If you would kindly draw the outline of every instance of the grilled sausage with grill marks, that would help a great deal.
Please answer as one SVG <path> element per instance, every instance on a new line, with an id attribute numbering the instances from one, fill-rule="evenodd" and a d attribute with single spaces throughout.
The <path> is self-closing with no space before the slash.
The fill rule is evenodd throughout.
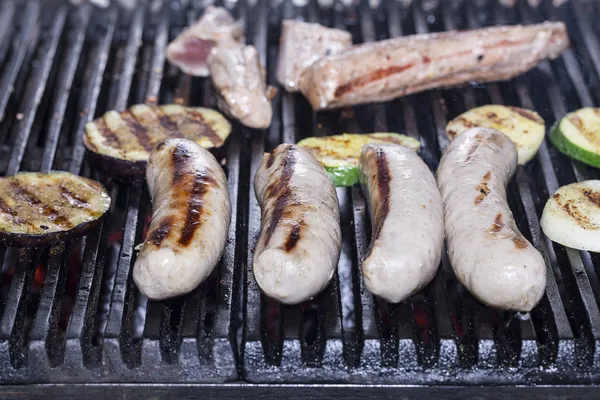
<path id="1" fill-rule="evenodd" d="M 153 203 L 153 217 L 146 237 L 134 266 L 133 277 L 140 291 L 151 299 L 160 300 L 184 294 L 193 290 L 211 273 L 221 256 L 226 242 L 231 212 L 229 193 L 225 175 L 221 167 L 212 154 L 195 143 L 185 139 L 168 139 L 157 146 L 150 156 L 146 176 Z"/>
<path id="2" fill-rule="evenodd" d="M 265 155 L 256 173 L 254 184 L 255 192 L 262 211 L 262 230 L 254 253 L 253 270 L 256 281 L 265 294 L 286 304 L 294 304 L 310 299 L 324 289 L 333 275 L 340 255 L 341 245 L 341 231 L 339 217 L 339 205 L 335 189 L 327 173 L 315 157 L 307 150 L 295 145 L 281 144 L 269 156 Z"/>
<path id="3" fill-rule="evenodd" d="M 473 81 L 482 82 L 508 79 L 529 70 L 542 60 L 555 58 L 570 44 L 564 22 L 547 22 L 528 26 L 500 26 L 461 32 L 456 31 L 405 36 L 351 47 L 336 54 L 324 57 L 315 62 L 302 73 L 299 85 L 300 90 L 307 98 L 315 110 L 335 108 L 363 103 L 383 101 L 433 88 L 454 86 Z"/>
<path id="4" fill-rule="evenodd" d="M 404 146 L 381 144 L 370 144 L 363 147 L 360 159 L 359 174 L 362 187 L 367 199 L 373 228 L 370 247 L 362 264 L 362 271 L 366 287 L 375 295 L 379 296 L 392 303 L 400 302 L 425 287 L 434 276 L 440 262 L 444 241 L 443 209 L 441 197 L 434 177 L 428 167 L 414 151 Z"/>
<path id="5" fill-rule="evenodd" d="M 484 128 L 474 128 L 460 135 L 451 142 L 441 160 L 437 173 L 437 179 L 444 204 L 446 237 L 449 257 L 454 271 L 459 281 L 480 301 L 492 307 L 508 310 L 529 311 L 538 303 L 544 292 L 546 283 L 546 265 L 541 255 L 525 238 L 517 228 L 506 198 L 506 187 L 517 166 L 517 153 L 513 142 L 505 135 L 495 130 Z"/>

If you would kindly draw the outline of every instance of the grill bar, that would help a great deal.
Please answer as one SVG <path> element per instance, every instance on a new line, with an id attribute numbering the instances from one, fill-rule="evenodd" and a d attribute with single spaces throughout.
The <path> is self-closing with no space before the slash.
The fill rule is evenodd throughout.
<path id="1" fill-rule="evenodd" d="M 73 31 L 69 32 L 71 36 L 68 42 L 68 50 L 61 65 L 54 96 L 52 101 L 53 105 L 50 116 L 52 116 L 45 143 L 41 169 L 42 172 L 51 171 L 57 148 L 58 141 L 64 118 L 76 70 L 82 49 L 91 12 L 91 7 L 85 5 L 77 16 L 78 20 Z"/>
<path id="2" fill-rule="evenodd" d="M 26 54 L 29 48 L 26 44 L 34 42 L 32 40 L 37 34 L 38 27 L 36 25 L 36 21 L 39 15 L 41 5 L 37 2 L 29 2 L 27 5 L 23 14 L 21 28 L 17 36 L 12 43 L 11 57 L 6 67 L 3 71 L 0 87 L 0 121 L 4 118 L 7 105 L 10 97 L 13 92 L 13 85 L 14 85 Z M 9 17 L 14 11 L 9 8 L 6 12 Z M 9 26 L 8 24 L 3 26 Z"/>

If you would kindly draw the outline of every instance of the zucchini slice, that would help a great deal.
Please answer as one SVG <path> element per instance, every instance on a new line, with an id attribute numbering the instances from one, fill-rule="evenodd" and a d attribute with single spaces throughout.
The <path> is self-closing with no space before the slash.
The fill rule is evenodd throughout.
<path id="1" fill-rule="evenodd" d="M 196 108 L 174 105 L 152 106 L 142 104 L 136 105 L 123 112 L 109 111 L 102 117 L 87 124 L 85 128 L 84 145 L 90 151 L 91 160 L 97 163 L 101 168 L 122 176 L 143 176 L 149 155 L 155 145 L 168 138 L 174 137 L 190 139 L 205 148 L 221 147 L 231 132 L 231 125 L 219 112 L 206 108 Z"/>
<path id="2" fill-rule="evenodd" d="M 460 134 L 474 127 L 481 127 L 495 129 L 507 135 L 515 144 L 518 155 L 518 164 L 524 164 L 534 158 L 545 136 L 545 123 L 539 114 L 533 111 L 521 108 L 499 105 L 485 105 L 467 111 L 448 123 L 446 127 L 446 133 L 451 140 Z"/>
<path id="3" fill-rule="evenodd" d="M 97 225 L 110 206 L 111 200 L 105 188 L 98 182 L 69 173 L 59 171 L 47 173 L 20 173 L 13 176 L 0 178 L 0 243 L 9 246 L 40 246 L 72 239 L 77 236 L 82 235 Z"/>
<path id="4" fill-rule="evenodd" d="M 588 180 L 564 186 L 557 190 L 546 203 L 541 220 L 541 227 L 546 236 L 553 241 L 575 249 L 600 252 L 600 180 Z"/>
<path id="5" fill-rule="evenodd" d="M 594 167 L 600 167 L 600 108 L 584 108 L 568 114 L 555 124 L 550 131 L 550 140 L 559 151 L 577 160 Z"/>
<path id="6" fill-rule="evenodd" d="M 298 145 L 306 148 L 312 151 L 325 168 L 333 181 L 335 186 L 340 187 L 351 186 L 358 183 L 358 165 L 361 152 L 364 145 L 371 143 L 392 143 L 405 146 L 417 151 L 420 149 L 420 141 L 405 135 L 393 133 L 345 134 L 322 137 L 312 137 L 299 141 Z"/>

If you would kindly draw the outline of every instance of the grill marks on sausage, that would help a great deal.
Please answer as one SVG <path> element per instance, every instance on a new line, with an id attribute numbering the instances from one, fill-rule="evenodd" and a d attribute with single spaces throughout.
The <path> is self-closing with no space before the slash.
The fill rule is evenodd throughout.
<path id="1" fill-rule="evenodd" d="M 202 215 L 208 212 L 203 209 L 205 196 L 209 189 L 218 185 L 217 181 L 210 175 L 210 171 L 199 171 L 194 164 L 192 151 L 184 145 L 177 145 L 171 150 L 165 148 L 164 141 L 158 146 L 156 151 L 171 151 L 171 164 L 173 171 L 172 181 L 173 201 L 177 204 L 173 207 L 175 211 L 161 220 L 157 227 L 149 232 L 146 241 L 152 243 L 158 247 L 169 237 L 176 238 L 178 246 L 187 247 L 192 243 L 196 232 L 202 225 Z M 174 226 L 180 227 L 180 232 L 175 232 Z M 177 246 L 172 249 L 177 252 Z"/>
<path id="2" fill-rule="evenodd" d="M 271 152 L 268 157 L 266 166 L 269 168 L 272 166 L 274 162 L 276 157 L 276 153 L 275 152 Z"/>
<path id="3" fill-rule="evenodd" d="M 512 241 L 517 249 L 523 249 L 527 248 L 529 244 L 525 238 L 519 235 L 514 237 L 513 237 Z"/>
<path id="4" fill-rule="evenodd" d="M 374 238 L 377 238 L 383 222 L 389 213 L 389 208 L 390 186 L 391 177 L 387 158 L 383 150 L 379 147 L 377 155 L 377 181 L 380 200 L 381 201 L 379 214 L 377 219 L 378 227 Z"/>
<path id="5" fill-rule="evenodd" d="M 200 171 L 193 171 L 194 166 L 190 166 L 192 159 L 192 155 L 189 149 L 181 145 L 175 147 L 172 153 L 173 176 L 172 180 L 174 195 L 180 205 L 187 204 L 187 209 L 178 241 L 181 246 L 187 246 L 191 243 L 196 232 L 201 225 L 201 218 L 203 211 L 204 197 L 210 186 L 216 186 L 216 181 L 207 174 Z"/>
<path id="6" fill-rule="evenodd" d="M 190 193 L 189 203 L 186 217 L 178 243 L 183 246 L 188 246 L 191 242 L 196 231 L 200 227 L 201 223 L 200 218 L 202 214 L 202 207 L 204 203 L 203 197 L 207 191 L 209 186 L 214 183 L 213 179 L 205 175 L 196 175 L 194 180 L 192 189 Z"/>
<path id="7" fill-rule="evenodd" d="M 362 75 L 351 81 L 339 86 L 336 90 L 334 96 L 337 98 L 360 87 L 365 86 L 370 83 L 387 78 L 392 75 L 402 73 L 416 65 L 412 63 L 400 66 L 393 66 L 379 69 L 375 71 Z"/>
<path id="8" fill-rule="evenodd" d="M 187 169 L 191 155 L 188 149 L 184 146 L 176 146 L 172 153 L 173 177 L 172 181 L 173 185 L 178 185 L 186 175 Z"/>
<path id="9" fill-rule="evenodd" d="M 294 146 L 289 146 L 283 150 L 284 153 L 279 168 L 281 172 L 279 178 L 270 183 L 266 190 L 265 197 L 275 199 L 273 209 L 268 227 L 265 233 L 265 247 L 269 244 L 271 238 L 276 228 L 282 219 L 291 210 L 285 210 L 291 207 L 301 206 L 300 202 L 294 202 L 294 198 L 290 184 L 294 171 L 297 160 L 297 148 Z M 289 242 L 289 250 L 293 249 L 300 237 L 300 228 L 295 234 L 293 226 L 286 242 L 286 249 Z M 275 155 L 271 164 L 273 167 Z M 303 221 L 297 221 L 299 224 Z"/>
<path id="10" fill-rule="evenodd" d="M 505 225 L 503 221 L 503 215 L 502 213 L 498 213 L 495 218 L 494 222 L 490 230 L 493 233 L 497 233 L 501 231 L 504 227 Z"/>
<path id="11" fill-rule="evenodd" d="M 210 180 L 206 176 L 198 175 L 195 180 L 190 195 L 190 200 L 187 213 L 181 234 L 179 238 L 178 243 L 183 246 L 188 246 L 192 240 L 196 231 L 201 226 L 200 219 L 202 212 L 202 206 L 204 203 L 204 195 L 208 189 Z"/>
<path id="12" fill-rule="evenodd" d="M 488 184 L 491 178 L 491 171 L 488 171 L 483 177 L 481 183 L 476 186 L 476 190 L 477 190 L 479 194 L 477 196 L 474 201 L 474 204 L 477 205 L 479 204 L 486 198 L 490 191 Z"/>
<path id="13" fill-rule="evenodd" d="M 469 149 L 467 153 L 467 156 L 465 160 L 465 163 L 469 163 L 478 147 L 479 147 L 480 143 L 478 140 L 477 142 L 473 143 L 473 144 Z"/>
<path id="14" fill-rule="evenodd" d="M 377 177 L 376 175 L 379 200 L 379 206 L 376 210 L 374 219 L 375 225 L 374 230 L 369 248 L 365 256 L 369 258 L 375 243 L 378 239 L 382 229 L 385 219 L 389 213 L 390 186 L 391 176 L 388 161 L 385 153 L 383 149 L 379 148 L 377 152 L 376 159 Z"/>
<path id="15" fill-rule="evenodd" d="M 295 221 L 292 226 L 292 229 L 285 243 L 284 248 L 286 252 L 290 252 L 296 245 L 299 240 L 300 236 L 300 232 L 304 224 L 303 222 L 299 222 Z"/>
<path id="16" fill-rule="evenodd" d="M 166 239 L 170 232 L 174 222 L 173 216 L 168 216 L 162 220 L 156 229 L 149 233 L 147 240 L 152 243 L 156 246 L 159 247 L 164 240 Z"/>

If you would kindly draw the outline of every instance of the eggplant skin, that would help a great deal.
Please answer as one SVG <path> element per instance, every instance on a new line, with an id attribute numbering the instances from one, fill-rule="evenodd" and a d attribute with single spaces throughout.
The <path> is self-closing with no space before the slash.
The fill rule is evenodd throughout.
<path id="1" fill-rule="evenodd" d="M 111 199 L 104 187 L 98 182 L 66 172 L 56 171 L 48 173 L 36 173 L 32 172 L 22 173 L 13 176 L 0 178 L 0 244 L 12 247 L 40 247 L 72 240 L 83 235 L 98 225 L 110 207 Z"/>
<path id="2" fill-rule="evenodd" d="M 141 104 L 133 106 L 124 112 L 109 111 L 100 118 L 86 124 L 83 141 L 88 153 L 90 162 L 96 167 L 116 177 L 143 179 L 150 153 L 157 144 L 168 138 L 186 138 L 207 149 L 219 148 L 224 144 L 231 132 L 231 125 L 222 114 L 212 109 L 187 107 L 176 105 L 153 106 Z"/>
<path id="3" fill-rule="evenodd" d="M 98 226 L 104 218 L 104 213 L 102 216 L 95 220 L 81 224 L 70 230 L 60 232 L 45 234 L 14 234 L 0 231 L 0 244 L 9 247 L 32 247 L 36 248 L 43 247 L 73 240 L 86 234 Z"/>
<path id="4" fill-rule="evenodd" d="M 91 151 L 87 153 L 90 165 L 114 177 L 117 181 L 121 182 L 125 180 L 142 181 L 144 180 L 145 173 L 147 166 L 147 161 L 129 161 L 111 157 Z"/>

